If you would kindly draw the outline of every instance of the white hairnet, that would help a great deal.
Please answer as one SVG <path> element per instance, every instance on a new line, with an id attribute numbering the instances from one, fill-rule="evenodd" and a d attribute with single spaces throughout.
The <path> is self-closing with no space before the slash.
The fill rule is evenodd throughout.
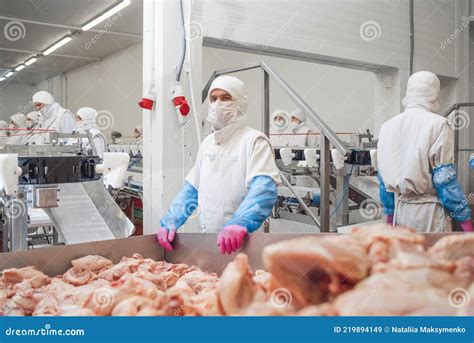
<path id="1" fill-rule="evenodd" d="M 291 112 L 291 117 L 293 117 L 297 118 L 302 122 L 304 122 L 306 120 L 306 116 L 301 109 L 296 109 Z"/>
<path id="2" fill-rule="evenodd" d="M 26 118 L 30 120 L 35 124 L 41 123 L 42 121 L 42 115 L 41 113 L 37 111 L 35 111 L 28 113 L 26 116 Z"/>
<path id="3" fill-rule="evenodd" d="M 82 107 L 77 111 L 77 115 L 82 119 L 83 125 L 82 127 L 85 129 L 91 129 L 96 127 L 96 120 L 97 112 L 98 111 L 93 108 L 89 107 Z"/>
<path id="4" fill-rule="evenodd" d="M 407 86 L 406 95 L 402 102 L 405 108 L 420 106 L 431 112 L 436 112 L 439 108 L 438 98 L 440 91 L 440 82 L 438 78 L 434 73 L 427 71 L 420 71 L 410 76 Z"/>
<path id="5" fill-rule="evenodd" d="M 49 105 L 54 103 L 54 98 L 49 92 L 45 91 L 40 91 L 36 93 L 35 93 L 32 98 L 33 103 L 40 103 L 47 104 Z"/>
<path id="6" fill-rule="evenodd" d="M 15 114 L 10 117 L 11 121 L 15 123 L 16 126 L 20 128 L 23 128 L 27 127 L 26 117 L 25 115 L 21 113 L 16 113 L 18 114 Z"/>
<path id="7" fill-rule="evenodd" d="M 230 94 L 239 106 L 243 115 L 247 110 L 248 106 L 247 95 L 247 91 L 244 83 L 236 77 L 224 75 L 216 78 L 212 83 L 208 93 L 208 98 L 212 91 L 216 89 L 220 89 L 225 91 Z"/>
<path id="8" fill-rule="evenodd" d="M 9 125 L 8 124 L 6 121 L 2 120 L 0 120 L 0 129 L 7 129 Z M 1 136 L 1 131 L 0 134 Z"/>

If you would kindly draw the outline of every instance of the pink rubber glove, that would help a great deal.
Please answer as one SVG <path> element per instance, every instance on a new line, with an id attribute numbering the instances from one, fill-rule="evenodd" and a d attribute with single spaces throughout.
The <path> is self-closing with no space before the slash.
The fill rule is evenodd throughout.
<path id="1" fill-rule="evenodd" d="M 226 253 L 231 254 L 236 251 L 242 246 L 244 239 L 247 234 L 247 229 L 239 225 L 230 225 L 225 227 L 218 235 L 218 246 L 222 254 Z"/>
<path id="2" fill-rule="evenodd" d="M 393 215 L 387 215 L 386 218 L 386 223 L 392 225 L 393 225 Z"/>
<path id="3" fill-rule="evenodd" d="M 459 223 L 464 232 L 474 232 L 471 220 L 468 220 L 464 222 Z"/>
<path id="4" fill-rule="evenodd" d="M 171 244 L 173 241 L 175 237 L 176 231 L 176 229 L 169 230 L 163 227 L 160 227 L 159 231 L 157 233 L 157 237 L 159 242 L 162 247 L 169 251 L 170 251 L 174 250 Z"/>

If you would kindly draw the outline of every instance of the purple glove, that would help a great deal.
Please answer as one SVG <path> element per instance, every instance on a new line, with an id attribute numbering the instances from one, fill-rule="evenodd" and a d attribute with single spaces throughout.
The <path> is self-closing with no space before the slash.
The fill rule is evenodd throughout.
<path id="1" fill-rule="evenodd" d="M 392 225 L 393 225 L 393 215 L 387 215 L 386 218 L 386 223 Z"/>
<path id="2" fill-rule="evenodd" d="M 218 246 L 222 254 L 226 253 L 231 254 L 236 251 L 242 246 L 244 239 L 247 234 L 247 229 L 239 225 L 230 225 L 225 227 L 218 235 Z"/>
<path id="3" fill-rule="evenodd" d="M 468 220 L 464 222 L 459 223 L 464 232 L 474 232 L 471 220 Z"/>
<path id="4" fill-rule="evenodd" d="M 171 245 L 174 239 L 176 233 L 176 229 L 169 230 L 163 227 L 160 227 L 159 231 L 157 233 L 157 237 L 159 242 L 162 247 L 169 251 L 173 251 L 173 247 Z"/>

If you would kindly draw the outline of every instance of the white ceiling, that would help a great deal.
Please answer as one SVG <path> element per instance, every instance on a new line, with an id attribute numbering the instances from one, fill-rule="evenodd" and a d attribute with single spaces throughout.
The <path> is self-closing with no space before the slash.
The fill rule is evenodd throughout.
<path id="1" fill-rule="evenodd" d="M 12 77 L 3 82 L 20 82 L 30 84 L 34 84 L 53 76 L 99 60 L 109 55 L 142 41 L 142 29 L 143 5 L 142 0 L 133 0 L 129 6 L 95 27 L 89 31 L 83 32 L 77 29 L 121 1 L 115 0 L 0 0 L 0 76 L 53 44 L 68 35 L 73 34 L 72 41 L 54 52 L 48 56 L 39 56 L 37 62 L 18 72 Z M 21 32 L 19 36 L 8 35 L 4 30 L 15 25 Z M 43 25 L 29 21 L 41 22 L 52 25 Z M 14 21 L 21 21 L 20 25 Z"/>

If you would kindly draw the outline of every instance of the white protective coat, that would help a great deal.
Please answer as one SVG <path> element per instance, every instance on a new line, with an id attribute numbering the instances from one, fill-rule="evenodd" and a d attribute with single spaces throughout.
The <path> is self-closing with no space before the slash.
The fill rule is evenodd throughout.
<path id="1" fill-rule="evenodd" d="M 198 201 L 200 209 L 200 227 L 203 232 L 218 232 L 222 230 L 226 222 L 230 220 L 233 214 L 237 210 L 248 191 L 252 179 L 256 176 L 269 176 L 279 185 L 281 181 L 278 169 L 275 163 L 271 145 L 268 139 L 262 132 L 245 126 L 245 112 L 247 108 L 247 103 L 245 87 L 241 81 L 233 77 L 225 76 L 216 79 L 211 86 L 209 94 L 215 89 L 222 89 L 229 93 L 239 105 L 240 110 L 226 127 L 216 131 L 204 139 L 199 149 L 195 165 L 185 179 L 198 190 Z"/>
<path id="2" fill-rule="evenodd" d="M 7 132 L 8 127 L 8 123 L 6 121 L 2 120 L 0 120 L 0 147 L 4 147 L 5 146 L 8 139 Z"/>
<path id="3" fill-rule="evenodd" d="M 105 136 L 99 129 L 96 122 L 97 112 L 95 109 L 88 107 L 83 107 L 77 111 L 77 115 L 81 117 L 82 121 L 82 125 L 78 129 L 79 133 L 86 133 L 86 129 L 90 131 L 94 145 L 97 151 L 97 155 L 102 157 L 107 148 L 107 141 Z M 86 148 L 91 148 L 89 141 L 85 139 Z"/>
<path id="4" fill-rule="evenodd" d="M 439 165 L 454 163 L 454 145 L 453 130 L 444 117 L 434 113 L 438 107 L 439 81 L 434 74 L 427 72 L 420 72 L 415 74 L 409 79 L 406 97 L 404 99 L 405 111 L 383 124 L 380 130 L 378 145 L 378 168 L 387 190 L 395 193 L 395 203 L 394 224 L 416 228 L 419 232 L 438 232 L 451 231 L 451 223 L 438 197 L 432 182 L 432 170 Z"/>
<path id="5" fill-rule="evenodd" d="M 296 126 L 290 125 L 290 133 L 293 133 L 289 138 L 288 145 L 292 147 L 316 147 L 317 143 L 316 136 L 309 128 L 306 123 L 306 116 L 300 109 L 296 109 L 291 113 L 291 117 L 295 117 L 302 121 L 300 124 Z"/>
<path id="6" fill-rule="evenodd" d="M 17 130 L 12 130 L 6 142 L 7 145 L 20 145 L 25 143 L 27 139 L 28 134 L 26 128 L 27 130 L 27 123 L 26 116 L 21 113 L 17 113 L 10 117 L 12 125 L 12 128 Z"/>

